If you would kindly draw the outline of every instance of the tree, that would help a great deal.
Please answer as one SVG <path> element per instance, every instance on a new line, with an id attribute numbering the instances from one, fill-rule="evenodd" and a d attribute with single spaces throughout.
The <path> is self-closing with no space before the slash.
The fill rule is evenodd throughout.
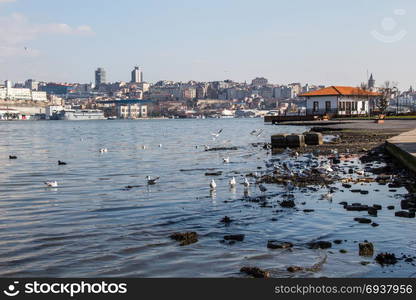
<path id="1" fill-rule="evenodd" d="M 396 97 L 399 92 L 396 83 L 391 83 L 390 81 L 386 81 L 383 86 L 379 91 L 380 95 L 376 100 L 376 105 L 379 110 L 381 114 L 385 114 L 386 111 L 392 98 Z"/>

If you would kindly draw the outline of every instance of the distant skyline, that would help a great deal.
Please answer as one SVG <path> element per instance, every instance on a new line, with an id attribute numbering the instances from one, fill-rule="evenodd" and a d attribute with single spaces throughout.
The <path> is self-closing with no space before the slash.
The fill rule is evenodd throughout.
<path id="1" fill-rule="evenodd" d="M 181 1 L 88 0 L 57 1 L 49 0 L 0 0 L 0 80 L 22 81 L 29 78 L 44 81 L 94 83 L 94 71 L 102 66 L 107 72 L 107 81 L 130 81 L 131 72 L 135 65 L 142 67 L 145 81 L 154 82 L 161 80 L 188 81 L 212 81 L 228 79 L 244 82 L 260 76 L 265 77 L 272 83 L 286 83 L 295 82 L 331 85 L 356 85 L 367 80 L 367 71 L 373 73 L 377 86 L 388 80 L 398 82 L 401 89 L 416 85 L 416 78 L 414 70 L 414 53 L 416 22 L 414 16 L 416 9 L 416 2 L 411 0 L 369 0 L 342 2 L 325 0 L 259 1 L 254 2 L 245 0 Z"/>

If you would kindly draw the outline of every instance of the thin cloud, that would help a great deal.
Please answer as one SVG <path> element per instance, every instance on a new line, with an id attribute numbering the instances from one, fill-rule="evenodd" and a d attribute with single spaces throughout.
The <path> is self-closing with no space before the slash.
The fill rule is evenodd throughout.
<path id="1" fill-rule="evenodd" d="M 0 16 L 0 46 L 0 56 L 10 56 L 14 54 L 20 56 L 18 55 L 28 54 L 27 48 L 22 52 L 25 43 L 34 40 L 43 35 L 70 35 L 89 36 L 94 34 L 94 32 L 90 26 L 86 25 L 82 25 L 75 27 L 62 23 L 51 23 L 43 24 L 33 23 L 25 16 L 19 13 L 15 13 L 7 16 Z M 17 51 L 13 51 L 14 48 Z"/>

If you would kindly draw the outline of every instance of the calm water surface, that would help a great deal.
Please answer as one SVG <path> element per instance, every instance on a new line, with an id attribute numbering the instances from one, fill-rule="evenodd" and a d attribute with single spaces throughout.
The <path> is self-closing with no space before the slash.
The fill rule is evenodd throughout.
<path id="1" fill-rule="evenodd" d="M 306 128 L 265 126 L 262 119 L 208 119 L 201 120 L 95 121 L 67 122 L 63 121 L 13 122 L 0 122 L 0 276 L 49 276 L 66 277 L 119 276 L 142 277 L 218 277 L 241 276 L 238 269 L 247 265 L 258 266 L 270 270 L 273 276 L 281 277 L 296 276 L 320 277 L 392 276 L 408 277 L 416 272 L 415 267 L 405 263 L 383 268 L 373 263 L 363 266 L 359 262 L 373 259 L 358 257 L 358 242 L 367 239 L 375 244 L 376 252 L 387 251 L 414 255 L 416 249 L 415 220 L 394 217 L 394 211 L 385 210 L 386 205 L 399 205 L 400 199 L 387 191 L 388 187 L 375 184 L 365 184 L 368 190 L 380 189 L 367 195 L 353 194 L 348 191 L 336 193 L 332 202 L 319 200 L 322 193 L 296 193 L 296 201 L 302 210 L 286 209 L 278 213 L 275 208 L 262 208 L 257 203 L 243 202 L 244 190 L 242 185 L 231 191 L 227 182 L 233 175 L 242 183 L 241 175 L 254 171 L 272 156 L 265 150 L 250 145 L 256 142 L 269 141 L 271 134 L 281 132 L 303 132 Z M 339 201 L 374 203 L 383 204 L 376 221 L 380 226 L 375 228 L 351 221 L 355 216 L 367 216 L 367 212 L 345 212 Z M 168 238 L 170 234 L 179 231 L 197 231 L 200 236 L 198 243 L 182 247 Z M 310 250 L 303 244 L 316 239 L 332 240 L 341 239 L 347 241 L 328 250 Z M 328 259 L 321 271 L 290 274 L 285 269 L 291 265 L 310 266 L 321 260 L 325 255 Z M 269 239 L 294 242 L 295 246 L 292 250 L 268 250 L 265 245 Z M 229 245 L 220 242 L 225 234 L 245 233 L 245 241 Z M 208 168 L 224 172 L 215 178 L 218 185 L 216 193 L 210 193 L 209 183 L 212 178 L 204 175 Z M 203 144 L 214 146 L 237 146 L 239 150 L 205 152 L 202 147 L 194 147 Z M 159 184 L 147 187 L 145 179 L 147 175 L 161 177 Z M 219 222 L 226 214 L 236 220 L 228 227 Z M 43 181 L 58 180 L 59 188 L 45 188 Z M 223 133 L 217 141 L 212 141 L 210 133 L 223 128 Z M 258 138 L 250 135 L 251 130 L 265 128 L 264 134 Z M 282 192 L 281 187 L 269 185 L 267 194 Z M 252 197 L 261 194 L 253 184 L 248 191 Z M 230 156 L 231 164 L 223 164 L 222 157 Z M 18 155 L 18 160 L 8 160 L 8 154 Z M 108 153 L 99 154 L 99 148 L 108 147 Z M 67 162 L 67 166 L 57 166 L 58 159 Z M 304 208 L 316 209 L 311 213 L 303 213 Z M 340 249 L 348 250 L 347 254 L 340 254 Z M 398 194 L 407 192 L 403 189 L 398 189 Z M 138 187 L 125 189 L 129 185 Z"/>

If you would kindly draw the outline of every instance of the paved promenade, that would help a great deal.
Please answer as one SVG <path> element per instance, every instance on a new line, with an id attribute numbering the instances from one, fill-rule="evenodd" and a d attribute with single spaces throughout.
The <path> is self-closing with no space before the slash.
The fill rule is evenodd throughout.
<path id="1" fill-rule="evenodd" d="M 387 140 L 386 145 L 389 152 L 403 163 L 409 169 L 416 173 L 416 129 L 414 129 L 409 131 L 402 133 Z M 416 121 L 415 124 L 416 127 Z"/>

